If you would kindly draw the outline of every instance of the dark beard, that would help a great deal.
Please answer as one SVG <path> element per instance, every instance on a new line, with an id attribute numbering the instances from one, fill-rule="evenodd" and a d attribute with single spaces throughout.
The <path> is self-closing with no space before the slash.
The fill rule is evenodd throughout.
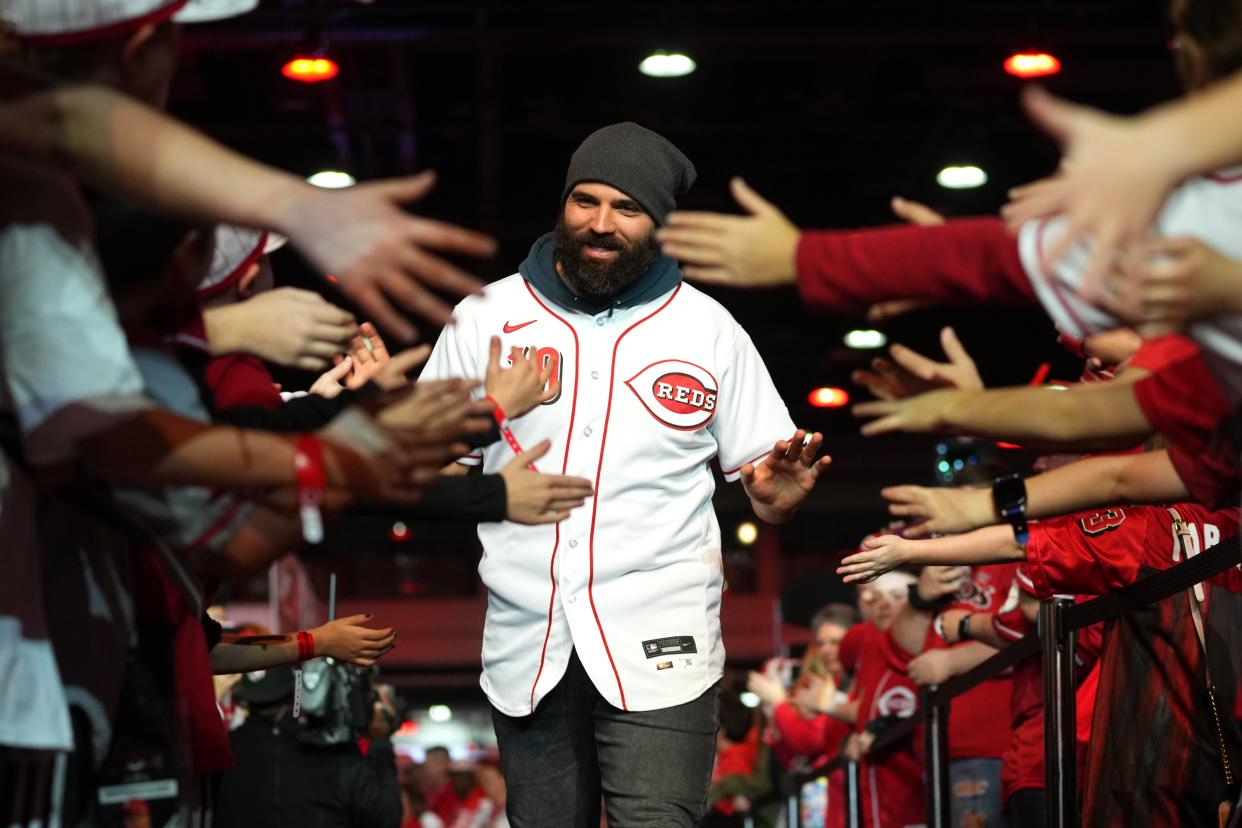
<path id="1" fill-rule="evenodd" d="M 557 222 L 554 233 L 556 260 L 559 264 L 562 278 L 574 294 L 597 304 L 607 304 L 640 279 L 649 269 L 659 255 L 654 231 L 628 245 L 615 235 L 599 235 L 589 228 L 575 236 L 566 225 L 562 216 Z M 598 260 L 587 257 L 583 249 L 588 245 L 619 251 L 614 260 Z"/>

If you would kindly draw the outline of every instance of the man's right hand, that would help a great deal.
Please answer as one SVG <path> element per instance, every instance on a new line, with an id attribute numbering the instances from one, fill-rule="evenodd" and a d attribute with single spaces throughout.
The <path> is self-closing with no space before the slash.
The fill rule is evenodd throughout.
<path id="1" fill-rule="evenodd" d="M 801 233 L 798 228 L 774 205 L 764 199 L 740 178 L 734 178 L 730 185 L 733 196 L 749 215 L 740 216 L 703 212 L 678 211 L 669 215 L 667 225 L 656 233 L 665 254 L 682 262 L 682 271 L 687 279 L 736 287 L 762 287 L 792 284 L 796 279 L 796 252 Z"/>
<path id="2" fill-rule="evenodd" d="M 572 509 L 581 507 L 593 491 L 589 480 L 568 476 L 545 474 L 533 470 L 528 467 L 549 451 L 551 443 L 546 440 L 512 459 L 500 472 L 506 486 L 507 518 L 516 523 L 531 525 L 556 523 L 568 517 Z"/>

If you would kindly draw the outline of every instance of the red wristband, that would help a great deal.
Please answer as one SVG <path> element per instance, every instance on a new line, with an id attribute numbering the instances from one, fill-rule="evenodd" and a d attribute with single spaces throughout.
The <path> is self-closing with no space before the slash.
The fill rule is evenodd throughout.
<path id="1" fill-rule="evenodd" d="M 323 523 L 320 509 L 326 483 L 326 472 L 323 457 L 322 443 L 315 435 L 300 435 L 295 444 L 295 463 L 297 500 L 304 538 L 307 543 L 316 544 L 323 540 Z"/>
<path id="2" fill-rule="evenodd" d="M 520 455 L 524 451 L 512 431 L 505 413 L 503 409 L 492 396 L 488 395 L 483 398 L 493 406 L 493 414 L 501 434 L 515 455 Z M 533 471 L 538 471 L 533 463 L 529 463 L 528 468 Z"/>
<path id="3" fill-rule="evenodd" d="M 303 630 L 297 632 L 296 637 L 298 654 L 297 659 L 299 663 L 315 657 L 315 645 L 313 635 L 308 631 Z"/>

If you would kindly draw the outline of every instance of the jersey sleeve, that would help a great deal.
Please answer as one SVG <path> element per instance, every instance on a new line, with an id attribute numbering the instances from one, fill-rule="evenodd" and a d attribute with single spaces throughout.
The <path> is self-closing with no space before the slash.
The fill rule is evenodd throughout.
<path id="1" fill-rule="evenodd" d="M 898 225 L 854 230 L 823 230 L 802 232 L 796 251 L 797 286 L 805 303 L 841 311 L 860 311 L 879 301 L 898 299 L 922 299 L 946 302 L 997 302 L 1028 305 L 1034 303 L 1034 295 L 1022 267 L 1015 241 L 999 218 L 963 218 L 935 226 Z"/>
<path id="2" fill-rule="evenodd" d="M 1126 324 L 1110 314 L 1096 307 L 1084 298 L 1085 274 L 1090 261 L 1090 246 L 1085 242 L 1079 242 L 1055 263 L 1048 256 L 1065 229 L 1065 221 L 1061 218 L 1032 220 L 1023 225 L 1019 233 L 1019 251 L 1023 267 L 1039 302 L 1064 334 L 1079 341 L 1091 334 L 1120 327 Z"/>
<path id="3" fill-rule="evenodd" d="M 420 381 L 462 378 L 483 380 L 486 372 L 485 366 L 486 354 L 479 352 L 479 343 L 476 334 L 477 324 L 467 300 L 457 306 L 451 322 L 443 328 L 420 376 Z M 483 456 L 481 449 L 476 449 L 456 461 L 465 465 L 478 465 L 482 462 Z"/>
<path id="4" fill-rule="evenodd" d="M 730 481 L 737 480 L 744 465 L 761 459 L 771 451 L 776 441 L 790 438 L 796 429 L 785 405 L 774 385 L 764 362 L 747 334 L 737 327 L 733 341 L 723 363 L 726 367 L 722 370 L 715 417 L 709 427 L 717 443 L 719 463 L 726 479 Z"/>
<path id="5" fill-rule="evenodd" d="M 1027 559 L 1022 570 L 1029 580 L 1032 593 L 1042 599 L 1061 593 L 1100 595 L 1132 583 L 1137 579 L 1152 529 L 1152 511 L 1146 507 L 1133 508 L 1113 507 L 1095 512 L 1083 512 L 1033 524 L 1026 549 Z"/>
<path id="6" fill-rule="evenodd" d="M 11 225 L 0 234 L 0 353 L 2 357 L 0 407 L 10 408 L 18 419 L 29 461 L 35 464 L 59 462 L 72 456 L 78 443 L 153 405 L 143 394 L 143 382 L 132 357 L 98 265 L 86 244 L 76 247 L 64 240 L 50 225 Z"/>

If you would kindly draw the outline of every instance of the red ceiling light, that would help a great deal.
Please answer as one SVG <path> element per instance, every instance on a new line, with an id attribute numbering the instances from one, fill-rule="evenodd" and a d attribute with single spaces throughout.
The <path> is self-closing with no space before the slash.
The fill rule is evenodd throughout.
<path id="1" fill-rule="evenodd" d="M 1004 68 L 1007 73 L 1025 79 L 1049 76 L 1059 73 L 1061 69 L 1061 62 L 1051 54 L 1040 52 L 1019 52 L 1008 57 L 1004 63 Z"/>
<path id="2" fill-rule="evenodd" d="M 812 406 L 822 408 L 838 408 L 849 404 L 849 395 L 844 389 L 833 387 L 822 387 L 814 390 L 808 395 L 808 401 Z"/>
<path id="3" fill-rule="evenodd" d="M 335 61 L 321 55 L 298 55 L 284 64 L 281 70 L 282 75 L 292 80 L 307 83 L 313 83 L 325 81 L 336 77 L 339 73 L 339 66 Z"/>

